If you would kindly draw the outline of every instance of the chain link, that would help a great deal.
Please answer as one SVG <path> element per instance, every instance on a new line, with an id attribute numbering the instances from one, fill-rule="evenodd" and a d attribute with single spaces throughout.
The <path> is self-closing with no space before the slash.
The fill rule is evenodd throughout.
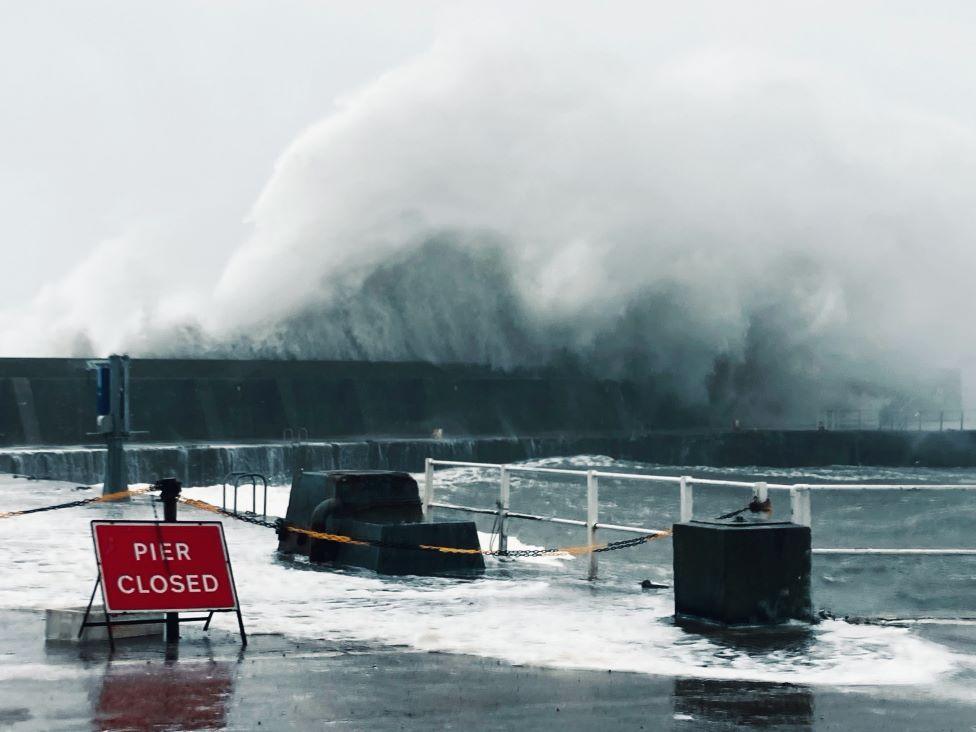
<path id="1" fill-rule="evenodd" d="M 278 523 L 261 519 L 256 516 L 244 514 L 236 513 L 232 511 L 198 499 L 183 497 L 181 496 L 178 500 L 182 503 L 198 509 L 227 516 L 244 522 L 272 529 L 278 529 Z"/>
<path id="2" fill-rule="evenodd" d="M 0 512 L 0 519 L 55 510 L 82 506 L 95 503 L 119 500 L 132 496 L 148 492 L 150 488 L 137 488 L 104 495 L 58 504 L 36 508 L 5 512 Z"/>

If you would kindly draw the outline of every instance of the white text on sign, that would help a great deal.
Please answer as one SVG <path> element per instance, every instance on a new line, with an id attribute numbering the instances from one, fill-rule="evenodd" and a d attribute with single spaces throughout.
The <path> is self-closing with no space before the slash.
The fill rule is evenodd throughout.
<path id="1" fill-rule="evenodd" d="M 117 584 L 120 591 L 127 595 L 135 593 L 143 594 L 172 592 L 179 593 L 188 593 L 213 592 L 218 589 L 219 583 L 213 575 L 207 574 L 200 575 L 194 574 L 186 575 L 152 575 L 144 585 L 142 577 L 138 576 L 123 575 L 119 576 Z"/>
<path id="2" fill-rule="evenodd" d="M 218 587 L 217 578 L 210 574 L 194 574 L 165 576 L 157 574 L 150 577 L 145 582 L 142 576 L 120 575 L 116 584 L 120 592 L 128 595 L 136 593 L 143 594 L 172 592 L 177 593 L 215 592 Z M 148 543 L 136 542 L 132 545 L 135 560 L 140 561 L 145 558 L 151 561 L 190 561 L 189 545 L 182 542 L 170 542 Z"/>
<path id="3" fill-rule="evenodd" d="M 158 544 L 147 544 L 139 542 L 133 544 L 134 554 L 137 561 L 148 555 L 148 558 L 153 561 L 157 561 L 161 560 L 166 561 L 189 560 L 190 558 L 188 545 L 181 542 L 161 542 Z"/>

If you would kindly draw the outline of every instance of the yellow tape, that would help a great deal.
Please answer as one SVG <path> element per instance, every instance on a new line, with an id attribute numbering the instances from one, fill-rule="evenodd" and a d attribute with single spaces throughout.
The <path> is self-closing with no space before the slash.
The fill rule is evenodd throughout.
<path id="1" fill-rule="evenodd" d="M 117 500 L 131 496 L 136 495 L 144 494 L 153 489 L 150 486 L 145 488 L 136 488 L 103 495 L 91 501 L 93 503 Z"/>
<path id="2" fill-rule="evenodd" d="M 82 502 L 75 505 L 82 505 L 113 501 L 148 492 L 151 488 L 141 488 L 131 489 L 124 491 L 115 492 L 90 499 L 82 499 Z M 41 513 L 36 509 L 25 509 L 16 511 L 0 512 L 0 519 L 8 518 L 31 513 Z M 69 504 L 74 504 L 74 502 L 69 502 Z M 52 506 L 52 511 L 56 508 Z"/>
<path id="3" fill-rule="evenodd" d="M 220 509 L 220 508 L 201 500 L 183 497 L 177 499 L 182 503 L 189 505 L 198 509 L 220 514 L 224 513 Z"/>
<path id="4" fill-rule="evenodd" d="M 287 527 L 288 530 L 294 533 L 301 534 L 317 539 L 356 545 L 367 546 L 372 543 L 368 541 L 357 540 L 350 537 L 321 532 L 295 527 Z"/>

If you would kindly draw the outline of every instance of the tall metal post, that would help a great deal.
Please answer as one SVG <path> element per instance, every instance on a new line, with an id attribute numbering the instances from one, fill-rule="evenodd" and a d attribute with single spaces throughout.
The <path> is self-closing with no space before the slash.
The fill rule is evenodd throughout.
<path id="1" fill-rule="evenodd" d="M 107 446 L 106 466 L 103 483 L 103 495 L 128 490 L 127 468 L 124 447 L 130 432 L 129 407 L 129 356 L 110 355 L 108 362 L 109 410 L 105 433 Z"/>
<path id="2" fill-rule="evenodd" d="M 803 485 L 797 485 L 790 488 L 791 508 L 791 517 L 792 523 L 810 527 L 812 519 L 811 511 L 810 492 L 809 486 Z"/>
<path id="3" fill-rule="evenodd" d="M 594 470 L 588 470 L 587 475 L 587 510 L 586 529 L 587 543 L 592 547 L 596 542 L 596 534 L 598 519 L 598 480 Z M 589 554 L 590 560 L 589 564 L 588 579 L 593 580 L 597 579 L 598 567 L 597 555 L 591 550 Z"/>
<path id="4" fill-rule="evenodd" d="M 433 499 L 434 482 L 433 472 L 434 474 L 432 458 L 425 458 L 425 477 L 422 508 L 425 522 L 430 523 L 433 521 L 431 506 Z"/>
<path id="5" fill-rule="evenodd" d="M 177 522 L 177 505 L 181 490 L 181 482 L 174 478 L 166 478 L 156 482 L 154 488 L 160 490 L 160 496 L 164 509 L 164 522 Z M 179 614 L 175 612 L 167 612 L 165 621 L 166 637 L 166 643 L 174 643 L 178 641 L 180 636 L 179 619 Z"/>
<path id="6" fill-rule="evenodd" d="M 507 512 L 509 508 L 510 496 L 510 474 L 507 466 L 501 466 L 500 488 L 498 506 L 498 518 L 499 552 L 508 552 L 506 525 Z"/>
<path id="7" fill-rule="evenodd" d="M 688 476 L 682 476 L 680 479 L 680 522 L 684 523 L 692 520 L 693 514 L 693 486 Z"/>

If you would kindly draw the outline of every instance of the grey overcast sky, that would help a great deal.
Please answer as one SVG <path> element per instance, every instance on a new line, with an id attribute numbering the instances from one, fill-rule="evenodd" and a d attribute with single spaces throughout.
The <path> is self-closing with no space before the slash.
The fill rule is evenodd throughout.
<path id="1" fill-rule="evenodd" d="M 329 111 L 336 97 L 362 85 L 427 47 L 434 40 L 439 3 L 368 3 L 215 1 L 136 2 L 3 0 L 0 9 L 0 244 L 4 257 L 6 298 L 29 298 L 41 284 L 75 267 L 99 241 L 121 235 L 133 227 L 163 229 L 162 241 L 192 257 L 200 274 L 215 278 L 226 255 L 243 237 L 241 221 L 268 177 L 277 156 L 296 134 Z"/>
<path id="2" fill-rule="evenodd" d="M 0 13 L 0 243 L 4 255 L 7 298 L 28 298 L 42 283 L 74 267 L 96 243 L 136 227 L 162 227 L 164 241 L 194 257 L 198 274 L 214 278 L 227 254 L 243 238 L 242 219 L 268 177 L 276 157 L 302 129 L 328 113 L 337 99 L 428 48 L 443 28 L 465 14 L 464 3 L 211 0 L 186 2 L 3 0 Z M 732 44 L 772 52 L 794 61 L 845 69 L 852 79 L 879 94 L 973 124 L 975 69 L 970 56 L 976 34 L 972 3 L 889 2 L 681 3 L 679 12 L 672 3 L 523 3 L 496 11 L 511 17 L 514 34 L 527 15 L 588 33 L 609 52 L 654 58 L 680 49 Z M 643 27 L 671 24 L 673 48 L 641 48 Z"/>

